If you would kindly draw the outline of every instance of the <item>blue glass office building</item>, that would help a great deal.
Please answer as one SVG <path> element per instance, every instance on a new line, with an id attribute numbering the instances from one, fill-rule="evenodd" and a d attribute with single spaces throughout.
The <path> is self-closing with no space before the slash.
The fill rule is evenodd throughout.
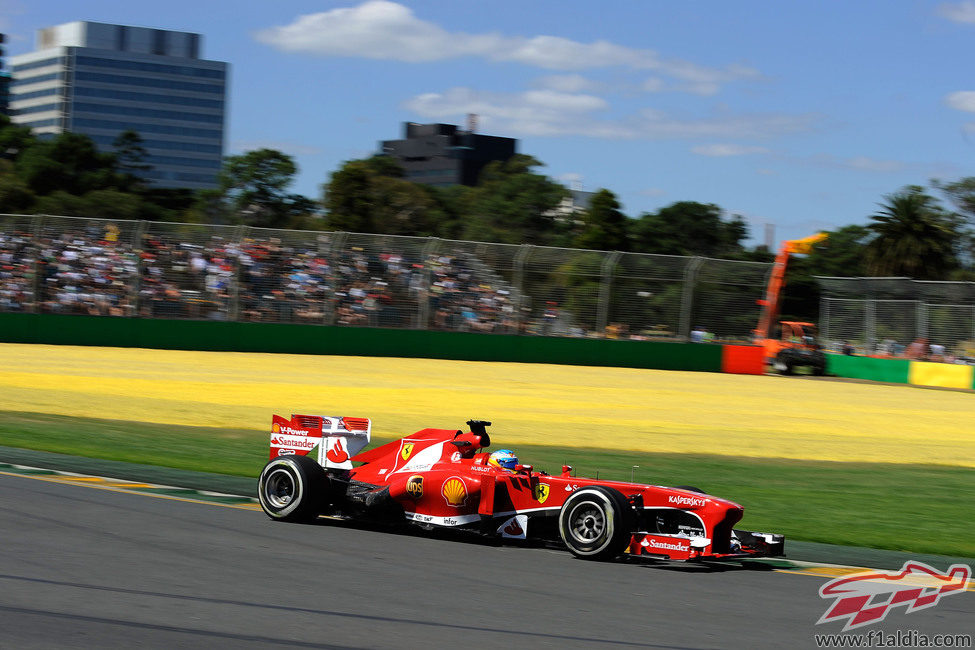
<path id="1" fill-rule="evenodd" d="M 215 189 L 222 160 L 228 63 L 199 59 L 201 40 L 200 34 L 88 22 L 74 22 L 38 30 L 36 50 L 10 58 L 13 78 L 10 91 L 10 110 L 13 122 L 31 127 L 36 134 L 80 133 L 90 136 L 101 149 L 111 152 L 114 139 L 123 131 L 134 130 L 142 137 L 152 168 L 142 174 L 154 187 Z"/>

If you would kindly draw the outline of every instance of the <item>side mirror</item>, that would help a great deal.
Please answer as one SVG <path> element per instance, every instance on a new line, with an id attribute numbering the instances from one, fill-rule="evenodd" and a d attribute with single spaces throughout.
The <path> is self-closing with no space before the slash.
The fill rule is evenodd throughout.
<path id="1" fill-rule="evenodd" d="M 563 465 L 562 468 L 562 472 L 561 476 L 566 478 L 571 477 L 571 473 L 573 468 L 569 465 Z"/>
<path id="2" fill-rule="evenodd" d="M 533 465 L 526 465 L 518 464 L 514 467 L 516 472 L 526 472 L 530 473 L 533 469 Z"/>

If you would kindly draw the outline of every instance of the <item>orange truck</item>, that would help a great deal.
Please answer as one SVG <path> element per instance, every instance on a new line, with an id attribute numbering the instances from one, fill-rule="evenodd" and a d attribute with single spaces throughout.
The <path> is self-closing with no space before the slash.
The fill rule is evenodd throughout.
<path id="1" fill-rule="evenodd" d="M 780 308 L 782 290 L 785 283 L 785 273 L 789 258 L 794 254 L 809 254 L 814 244 L 825 240 L 828 235 L 822 232 L 802 239 L 783 241 L 776 257 L 764 298 L 758 301 L 762 310 L 754 336 L 756 342 L 764 347 L 766 359 L 778 372 L 788 375 L 794 374 L 797 368 L 808 367 L 813 375 L 824 375 L 826 365 L 825 356 L 817 341 L 816 326 L 812 323 L 796 321 L 783 321 L 779 324 L 780 336 L 772 338 L 772 328 Z"/>

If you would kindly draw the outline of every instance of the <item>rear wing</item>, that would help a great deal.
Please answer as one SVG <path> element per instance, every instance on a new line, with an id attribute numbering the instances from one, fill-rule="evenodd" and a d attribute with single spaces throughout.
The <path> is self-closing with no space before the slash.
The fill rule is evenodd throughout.
<path id="1" fill-rule="evenodd" d="M 371 420 L 367 418 L 332 416 L 292 415 L 290 420 L 273 414 L 270 438 L 270 459 L 283 455 L 309 455 L 313 450 L 317 450 L 316 461 L 324 467 L 334 469 L 353 469 L 351 458 L 369 444 L 371 437 Z"/>

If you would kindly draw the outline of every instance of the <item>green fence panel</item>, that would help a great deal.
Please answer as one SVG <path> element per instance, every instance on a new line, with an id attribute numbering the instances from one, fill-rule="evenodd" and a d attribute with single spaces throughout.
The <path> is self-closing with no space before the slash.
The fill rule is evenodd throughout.
<path id="1" fill-rule="evenodd" d="M 827 354 L 827 373 L 836 376 L 877 381 L 899 383 L 908 383 L 910 362 L 902 359 L 891 359 L 832 354 Z"/>
<path id="2" fill-rule="evenodd" d="M 335 327 L 312 325 L 182 320 L 162 320 L 65 315 L 0 313 L 0 342 L 37 343 L 196 350 L 347 355 L 562 364 L 721 372 L 722 346 L 678 343 L 481 334 L 458 332 Z"/>

